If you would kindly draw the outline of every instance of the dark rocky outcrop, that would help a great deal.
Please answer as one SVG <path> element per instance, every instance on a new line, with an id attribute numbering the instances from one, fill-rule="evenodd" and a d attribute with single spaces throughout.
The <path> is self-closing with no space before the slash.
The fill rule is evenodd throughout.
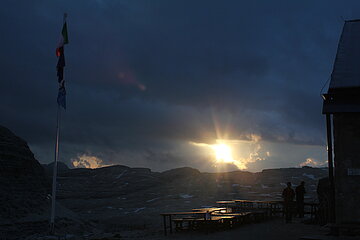
<path id="1" fill-rule="evenodd" d="M 50 186 L 45 174 L 44 170 L 39 162 L 35 159 L 26 142 L 14 134 L 7 128 L 0 126 L 0 196 L 0 220 L 9 222 L 26 216 L 30 213 L 38 213 L 43 211 L 44 204 L 46 201 Z"/>
<path id="2" fill-rule="evenodd" d="M 51 189 L 51 182 L 41 164 L 35 158 L 29 147 L 25 141 L 13 133 L 7 128 L 0 126 L 0 239 L 24 239 L 34 234 L 45 233 L 49 231 L 49 225 L 51 198 L 49 194 Z M 58 232 L 66 232 L 71 226 L 72 232 L 79 232 L 84 231 L 86 225 L 78 218 L 77 214 L 57 203 L 56 212 L 56 217 L 57 223 L 56 228 Z"/>
<path id="3" fill-rule="evenodd" d="M 33 154 L 30 150 L 26 142 L 14 134 L 8 129 L 4 127 L 0 126 L 0 176 L 5 177 L 10 177 L 14 178 L 38 175 L 40 178 L 44 176 L 44 171 L 40 163 L 35 159 Z"/>

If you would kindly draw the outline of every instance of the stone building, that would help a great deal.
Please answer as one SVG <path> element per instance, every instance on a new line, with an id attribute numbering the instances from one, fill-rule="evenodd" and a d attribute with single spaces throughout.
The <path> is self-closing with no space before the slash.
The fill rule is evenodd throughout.
<path id="1" fill-rule="evenodd" d="M 324 99 L 323 112 L 326 116 L 327 122 L 329 172 L 330 184 L 333 184 L 333 193 L 335 205 L 335 213 L 336 223 L 360 223 L 360 182 L 360 20 L 345 21 L 339 43 L 331 77 L 328 92 L 323 95 Z M 334 161 L 332 158 L 332 146 L 334 150 Z M 332 161 L 334 164 L 334 170 L 332 171 Z M 334 174 L 332 183 L 332 173 Z"/>

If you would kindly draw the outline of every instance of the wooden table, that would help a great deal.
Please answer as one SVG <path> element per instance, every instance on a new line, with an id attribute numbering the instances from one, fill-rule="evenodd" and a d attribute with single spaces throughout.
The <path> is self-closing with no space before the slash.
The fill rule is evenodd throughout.
<path id="1" fill-rule="evenodd" d="M 282 213 L 283 211 L 283 201 L 275 200 L 271 201 L 267 201 L 247 200 L 234 200 L 236 204 L 240 205 L 240 208 L 244 208 L 245 210 L 250 209 L 268 209 L 270 214 L 270 216 L 273 216 L 277 213 Z M 304 202 L 304 206 L 309 206 L 310 208 L 310 212 L 306 211 L 305 210 L 305 214 L 310 214 L 311 219 L 315 218 L 315 216 L 317 212 L 318 203 L 314 202 Z M 296 201 L 294 201 L 294 206 L 296 206 Z"/>
<path id="2" fill-rule="evenodd" d="M 234 221 L 236 217 L 233 215 L 226 215 L 222 214 L 220 215 L 213 215 L 212 214 L 210 218 L 201 217 L 203 218 L 195 217 L 185 217 L 177 219 L 173 219 L 174 222 L 176 226 L 174 227 L 178 230 L 184 230 L 184 225 L 182 225 L 188 223 L 187 228 L 189 230 L 204 230 L 207 232 L 211 231 L 218 228 L 218 227 L 225 226 L 231 228 L 233 225 Z"/>
<path id="3" fill-rule="evenodd" d="M 216 201 L 217 204 L 225 205 L 229 204 L 233 204 L 236 202 L 233 200 L 224 200 L 220 201 Z"/>
<path id="4" fill-rule="evenodd" d="M 178 219 L 174 219 L 175 223 L 178 220 L 181 225 L 185 221 L 197 223 L 204 221 L 209 221 L 209 223 L 219 221 L 232 221 L 232 219 L 244 219 L 246 216 L 260 214 L 260 210 L 265 211 L 266 217 L 270 215 L 270 217 L 277 213 L 284 201 L 268 201 L 246 200 L 233 200 L 229 201 L 217 201 L 216 204 L 221 204 L 227 206 L 234 203 L 234 207 L 238 206 L 241 210 L 241 212 L 228 213 L 227 207 L 218 207 L 202 208 L 192 209 L 192 211 L 184 212 L 174 212 L 162 213 L 159 215 L 163 216 L 164 234 L 166 236 L 168 227 L 171 234 L 173 229 L 172 222 L 172 216 L 179 215 L 191 215 L 191 217 Z M 310 214 L 312 219 L 316 215 L 318 203 L 308 202 L 303 204 L 306 206 L 310 206 L 310 212 L 305 212 Z M 206 220 L 206 212 L 212 213 L 211 218 Z"/>
<path id="5" fill-rule="evenodd" d="M 173 226 L 172 225 L 172 221 L 173 221 L 172 217 L 178 215 L 187 215 L 200 216 L 198 217 L 189 217 L 188 219 L 189 221 L 193 221 L 194 219 L 198 221 L 203 220 L 205 220 L 205 216 L 207 212 L 212 213 L 217 212 L 226 211 L 226 208 L 200 208 L 196 209 L 191 210 L 193 211 L 185 212 L 174 212 L 162 213 L 159 215 L 163 216 L 164 234 L 166 237 L 167 233 L 167 228 L 169 228 L 169 232 L 172 233 Z M 219 220 L 216 218 L 210 220 L 214 221 Z M 166 225 L 170 224 L 169 225 L 169 226 Z"/>
<path id="6" fill-rule="evenodd" d="M 230 208 L 228 207 L 235 204 L 235 201 L 231 200 L 224 200 L 222 201 L 218 201 L 215 203 L 221 206 L 225 206 L 226 209 Z"/>
<path id="7" fill-rule="evenodd" d="M 164 234 L 166 237 L 167 233 L 167 217 L 169 220 L 169 232 L 172 233 L 172 216 L 179 215 L 197 215 L 201 214 L 203 219 L 205 219 L 205 212 L 195 211 L 191 211 L 187 212 L 176 212 L 162 213 L 159 215 L 163 216 Z"/>
<path id="8" fill-rule="evenodd" d="M 192 209 L 192 211 L 198 212 L 202 212 L 206 213 L 207 212 L 211 213 L 215 212 L 228 211 L 226 210 L 228 209 L 224 208 L 210 207 L 208 208 L 204 208 Z"/>
<path id="9" fill-rule="evenodd" d="M 215 213 L 214 216 L 231 217 L 232 217 L 236 220 L 235 223 L 238 224 L 243 224 L 249 222 L 250 218 L 252 214 L 252 212 L 242 212 L 240 213 Z"/>
<path id="10" fill-rule="evenodd" d="M 276 212 L 282 202 L 283 201 L 269 201 L 249 200 L 234 200 L 235 204 L 235 207 L 236 211 L 241 210 L 246 210 L 244 211 L 253 210 L 262 210 L 266 211 L 266 215 L 269 217 L 273 216 Z"/>

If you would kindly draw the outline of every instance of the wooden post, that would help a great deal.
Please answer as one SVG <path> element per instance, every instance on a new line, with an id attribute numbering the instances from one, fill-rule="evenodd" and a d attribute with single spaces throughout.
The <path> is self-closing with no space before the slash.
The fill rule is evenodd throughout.
<path id="1" fill-rule="evenodd" d="M 164 232 L 165 237 L 167 235 L 167 231 L 166 227 L 167 229 L 166 222 L 166 215 L 163 215 L 163 218 Z"/>

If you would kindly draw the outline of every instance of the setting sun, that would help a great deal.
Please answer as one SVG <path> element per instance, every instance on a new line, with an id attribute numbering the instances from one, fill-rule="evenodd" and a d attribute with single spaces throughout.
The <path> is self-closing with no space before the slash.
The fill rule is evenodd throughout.
<path id="1" fill-rule="evenodd" d="M 215 139 L 216 143 L 214 144 L 191 142 L 189 144 L 199 147 L 204 148 L 204 154 L 208 155 L 213 162 L 213 167 L 218 169 L 224 166 L 235 165 L 237 168 L 242 170 L 247 168 L 247 163 L 255 161 L 252 159 L 260 154 L 258 154 L 259 148 L 257 144 L 255 150 L 253 146 L 254 142 L 250 141 Z"/>
<path id="2" fill-rule="evenodd" d="M 212 146 L 212 149 L 215 151 L 216 159 L 218 162 L 222 162 L 229 163 L 234 162 L 231 149 L 228 145 L 224 144 L 217 144 Z"/>

